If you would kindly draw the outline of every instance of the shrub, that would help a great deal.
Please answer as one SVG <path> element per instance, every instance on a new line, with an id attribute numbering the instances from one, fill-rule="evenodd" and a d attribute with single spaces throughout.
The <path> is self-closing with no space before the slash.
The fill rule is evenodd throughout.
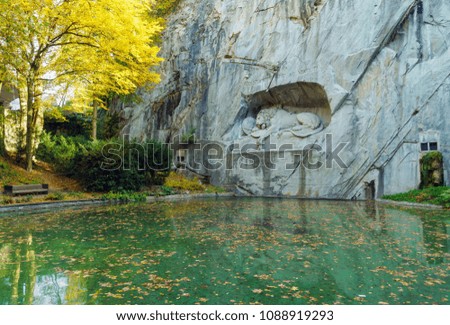
<path id="1" fill-rule="evenodd" d="M 61 135 L 53 135 L 44 132 L 37 153 L 37 158 L 52 164 L 56 170 L 81 181 L 87 190 L 97 192 L 120 191 L 139 191 L 144 185 L 163 184 L 162 179 L 170 166 L 171 156 L 167 146 L 160 143 L 151 141 L 144 143 L 122 143 L 117 140 L 103 141 L 89 141 L 82 137 L 65 137 Z"/>
<path id="2" fill-rule="evenodd" d="M 105 144 L 101 142 L 98 142 L 87 149 L 81 151 L 77 157 L 77 161 L 75 163 L 75 177 L 82 181 L 87 190 L 99 192 L 118 191 L 131 190 L 136 191 L 140 189 L 144 180 L 144 176 L 136 169 L 131 169 L 127 170 L 119 164 L 117 166 L 105 165 L 105 158 L 103 154 L 103 149 Z"/>
<path id="3" fill-rule="evenodd" d="M 171 195 L 176 193 L 176 191 L 171 187 L 163 185 L 163 187 L 162 185 L 160 189 L 161 191 L 160 195 Z"/>
<path id="4" fill-rule="evenodd" d="M 73 172 L 75 160 L 81 149 L 87 144 L 86 140 L 80 137 L 65 137 L 62 135 L 52 135 L 44 131 L 41 137 L 41 141 L 36 154 L 37 158 L 41 160 L 52 164 L 58 172 L 69 174 Z"/>
<path id="5" fill-rule="evenodd" d="M 443 192 L 438 196 L 436 200 L 438 204 L 440 204 L 445 207 L 448 208 L 450 208 L 450 189 L 447 189 L 447 190 Z"/>
<path id="6" fill-rule="evenodd" d="M 155 142 L 141 144 L 135 143 L 121 144 L 117 142 L 109 141 L 111 142 L 97 142 L 89 148 L 82 150 L 82 152 L 77 158 L 75 164 L 75 169 L 78 173 L 74 176 L 81 180 L 88 190 L 101 192 L 116 191 L 139 191 L 144 185 L 151 185 L 159 178 L 158 170 L 167 170 L 169 166 L 170 156 L 169 152 L 162 144 Z"/>
<path id="7" fill-rule="evenodd" d="M 117 192 L 119 193 L 114 192 L 110 192 L 103 195 L 101 199 L 111 201 L 128 202 L 144 202 L 146 199 L 146 194 L 144 193 L 136 193 L 124 191 L 125 192 Z"/>
<path id="8" fill-rule="evenodd" d="M 60 201 L 64 200 L 65 196 L 63 193 L 59 192 L 55 192 L 47 195 L 45 199 L 47 201 Z"/>
<path id="9" fill-rule="evenodd" d="M 189 179 L 181 175 L 174 172 L 171 172 L 168 177 L 167 176 L 164 186 L 169 187 L 181 190 L 190 191 L 204 191 L 206 188 L 197 178 Z"/>

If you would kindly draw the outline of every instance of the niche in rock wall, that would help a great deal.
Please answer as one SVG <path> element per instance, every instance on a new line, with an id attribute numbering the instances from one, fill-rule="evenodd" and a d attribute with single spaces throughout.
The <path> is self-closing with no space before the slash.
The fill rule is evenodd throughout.
<path id="1" fill-rule="evenodd" d="M 152 111 L 156 113 L 155 117 L 156 119 L 156 128 L 160 130 L 169 128 L 171 124 L 173 115 L 175 110 L 179 105 L 181 101 L 181 92 L 175 91 L 165 96 L 162 100 L 155 102 L 152 107 Z"/>
<path id="2" fill-rule="evenodd" d="M 264 138 L 272 134 L 278 133 L 288 133 L 300 138 L 304 138 L 316 133 L 320 132 L 330 124 L 331 120 L 331 110 L 328 98 L 325 89 L 317 83 L 299 82 L 274 87 L 267 91 L 262 91 L 246 97 L 246 105 L 247 113 L 242 125 L 242 132 L 244 136 L 251 136 L 255 138 Z"/>

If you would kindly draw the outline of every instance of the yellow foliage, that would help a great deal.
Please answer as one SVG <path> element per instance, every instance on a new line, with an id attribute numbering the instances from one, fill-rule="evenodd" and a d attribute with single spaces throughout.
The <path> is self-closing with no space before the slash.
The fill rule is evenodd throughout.
<path id="1" fill-rule="evenodd" d="M 170 187 L 181 190 L 190 191 L 203 191 L 207 188 L 202 184 L 201 184 L 197 178 L 192 179 L 188 179 L 182 175 L 173 172 L 172 171 L 166 179 L 164 185 Z"/>
<path id="2" fill-rule="evenodd" d="M 159 75 L 152 69 L 162 61 L 157 56 L 159 48 L 151 43 L 162 29 L 160 21 L 150 15 L 153 1 L 139 0 L 61 0 L 0 0 L 0 77 L 7 83 L 15 87 L 26 100 L 27 116 L 27 161 L 31 167 L 32 134 L 35 134 L 36 118 L 42 108 L 42 95 L 48 89 L 58 89 L 54 86 L 64 86 L 68 84 L 76 88 L 79 104 L 87 105 L 94 100 L 101 102 L 101 98 L 110 92 L 121 94 L 128 94 L 134 92 L 136 88 L 145 84 L 159 82 Z"/>

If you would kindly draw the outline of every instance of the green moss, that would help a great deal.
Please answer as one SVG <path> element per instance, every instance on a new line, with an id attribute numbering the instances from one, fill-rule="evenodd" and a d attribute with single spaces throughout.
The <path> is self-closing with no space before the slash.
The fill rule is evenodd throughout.
<path id="1" fill-rule="evenodd" d="M 437 151 L 433 151 L 426 154 L 421 158 L 420 163 L 421 183 L 420 187 L 425 188 L 434 186 L 439 185 L 437 186 L 443 185 L 443 179 L 435 179 L 434 174 L 435 170 L 440 170 L 441 175 L 443 175 L 442 171 L 443 157 L 442 153 Z"/>

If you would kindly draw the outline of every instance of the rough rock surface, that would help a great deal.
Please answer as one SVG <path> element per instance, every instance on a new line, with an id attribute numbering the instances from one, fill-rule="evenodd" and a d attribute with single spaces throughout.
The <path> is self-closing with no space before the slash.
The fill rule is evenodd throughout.
<path id="1" fill-rule="evenodd" d="M 270 164 L 256 164 L 257 159 L 226 153 L 227 165 L 214 171 L 202 170 L 203 174 L 209 174 L 214 183 L 234 186 L 240 192 L 261 195 L 285 195 L 314 198 L 349 198 L 361 199 L 408 190 L 417 187 L 420 182 L 419 165 L 421 143 L 437 142 L 439 149 L 444 154 L 445 182 L 450 185 L 450 99 L 450 3 L 445 0 L 416 1 L 412 0 L 261 0 L 234 1 L 228 0 L 184 0 L 178 10 L 171 18 L 165 34 L 162 55 L 166 60 L 162 66 L 163 81 L 152 92 L 143 94 L 143 103 L 124 109 L 123 116 L 128 121 L 122 133 L 138 139 L 153 138 L 168 141 L 195 128 L 197 139 L 220 141 L 224 146 L 254 144 L 252 155 L 264 161 L 270 158 Z M 269 138 L 271 146 L 248 137 L 242 130 L 243 121 L 249 117 L 254 119 L 262 108 L 279 107 L 293 113 L 309 112 L 318 115 L 325 126 L 324 130 L 305 138 L 292 139 L 279 134 Z M 345 147 L 339 155 L 345 167 L 332 160 L 332 151 L 345 143 Z M 287 143 L 293 144 L 290 150 L 268 154 L 273 146 L 280 146 Z M 255 168 L 244 168 L 250 164 Z"/>

